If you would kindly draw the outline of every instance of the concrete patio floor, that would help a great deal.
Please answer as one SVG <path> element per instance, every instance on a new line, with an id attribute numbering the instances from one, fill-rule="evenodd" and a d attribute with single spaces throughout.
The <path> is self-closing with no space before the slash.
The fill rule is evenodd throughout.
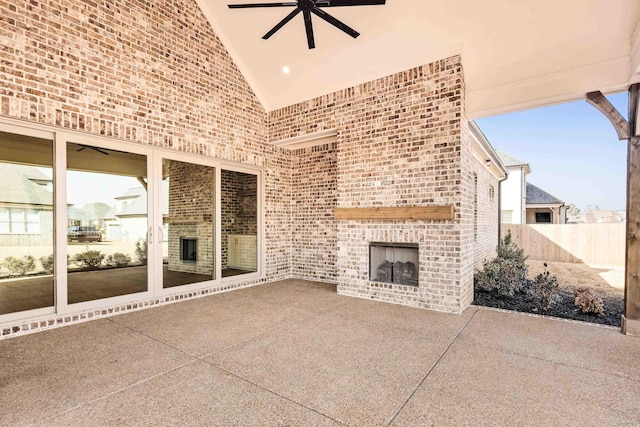
<path id="1" fill-rule="evenodd" d="M 332 285 L 297 280 L 287 280 L 0 341 L 0 425 L 167 425 L 248 426 L 297 425 L 402 426 L 443 425 L 640 425 L 640 339 L 622 335 L 615 329 L 471 307 L 458 316 L 339 296 Z"/>

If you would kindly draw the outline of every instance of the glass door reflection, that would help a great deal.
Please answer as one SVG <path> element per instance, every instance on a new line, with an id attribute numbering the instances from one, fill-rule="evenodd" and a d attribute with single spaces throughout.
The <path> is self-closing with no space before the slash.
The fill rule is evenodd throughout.
<path id="1" fill-rule="evenodd" d="M 147 249 L 148 216 L 147 175 L 147 156 L 69 142 L 67 146 L 67 244 L 68 258 L 67 291 L 69 304 L 142 292 L 148 290 Z"/>
<path id="2" fill-rule="evenodd" d="M 257 272 L 257 226 L 258 222 L 257 203 L 257 175 L 227 170 L 221 170 L 221 210 L 222 250 L 222 277 L 228 277 Z"/>
<path id="3" fill-rule="evenodd" d="M 162 167 L 163 171 L 163 240 L 162 244 L 163 250 L 163 288 L 168 288 L 207 281 L 215 279 L 215 168 L 208 166 L 168 159 L 163 159 Z"/>
<path id="4" fill-rule="evenodd" d="M 54 306 L 54 225 L 53 202 L 53 141 L 51 140 L 0 132 L 0 315 L 42 308 Z"/>

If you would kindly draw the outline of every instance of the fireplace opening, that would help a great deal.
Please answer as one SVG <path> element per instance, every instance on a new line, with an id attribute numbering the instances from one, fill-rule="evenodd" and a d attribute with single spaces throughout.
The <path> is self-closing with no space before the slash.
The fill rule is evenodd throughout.
<path id="1" fill-rule="evenodd" d="M 197 238 L 190 238 L 180 237 L 181 251 L 181 261 L 193 262 L 197 261 Z"/>
<path id="2" fill-rule="evenodd" d="M 375 282 L 414 286 L 418 286 L 419 263 L 418 244 L 406 243 L 393 243 L 371 242 L 369 248 L 369 271 L 370 281 Z"/>

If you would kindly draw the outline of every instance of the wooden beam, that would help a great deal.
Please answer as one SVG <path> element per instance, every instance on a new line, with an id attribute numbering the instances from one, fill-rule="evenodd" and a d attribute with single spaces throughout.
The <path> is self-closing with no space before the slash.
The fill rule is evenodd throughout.
<path id="1" fill-rule="evenodd" d="M 600 91 L 588 92 L 586 96 L 586 101 L 603 113 L 612 124 L 618 136 L 619 140 L 629 139 L 630 135 L 631 135 L 629 123 L 617 110 Z"/>
<path id="2" fill-rule="evenodd" d="M 336 219 L 356 220 L 379 219 L 388 219 L 392 220 L 399 219 L 428 220 L 448 220 L 454 218 L 454 207 L 450 205 L 444 206 L 405 207 L 383 207 L 361 208 L 336 208 L 334 214 Z"/>
<path id="3" fill-rule="evenodd" d="M 638 103 L 640 99 L 640 84 L 633 84 L 629 91 L 629 129 L 631 136 L 628 143 L 627 190 L 626 252 L 625 275 L 625 308 L 622 323 L 622 332 L 629 335 L 640 336 L 640 136 L 636 136 L 638 128 L 637 118 L 638 114 Z"/>

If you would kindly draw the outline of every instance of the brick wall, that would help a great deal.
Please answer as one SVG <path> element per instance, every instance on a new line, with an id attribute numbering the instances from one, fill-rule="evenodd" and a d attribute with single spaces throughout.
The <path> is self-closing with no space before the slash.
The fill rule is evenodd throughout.
<path id="1" fill-rule="evenodd" d="M 291 233 L 292 245 L 291 273 L 294 277 L 336 283 L 337 226 L 334 217 L 334 210 L 336 206 L 337 188 L 337 143 L 332 143 L 291 151 L 292 165 L 291 192 L 292 206 L 292 229 Z"/>
<path id="2" fill-rule="evenodd" d="M 169 217 L 168 234 L 168 270 L 212 275 L 215 267 L 214 191 L 215 175 L 215 169 L 207 166 L 169 160 L 167 166 L 169 181 L 169 202 L 168 211 Z M 195 262 L 181 259 L 183 238 L 196 238 L 197 256 Z"/>
<path id="3" fill-rule="evenodd" d="M 279 140 L 333 128 L 338 130 L 336 161 L 336 207 L 345 207 L 454 205 L 456 213 L 453 221 L 335 221 L 337 255 L 336 263 L 338 290 L 344 294 L 446 311 L 459 312 L 472 301 L 473 248 L 473 199 L 469 199 L 472 173 L 470 163 L 462 163 L 462 156 L 471 159 L 470 142 L 464 116 L 464 87 L 460 57 L 452 57 L 294 105 L 269 113 L 269 140 Z M 371 241 L 418 243 L 420 251 L 419 288 L 371 283 L 368 279 L 368 245 Z M 332 229 L 330 218 L 323 224 L 307 223 L 303 241 L 293 240 L 292 256 L 303 252 L 303 259 L 310 259 L 316 245 L 327 245 L 327 231 Z M 292 191 L 306 192 L 306 200 L 318 193 L 314 187 L 297 186 L 292 178 Z M 322 177 L 331 173 L 332 168 L 315 166 L 312 177 Z M 306 215 L 307 206 L 303 203 L 293 205 L 293 217 Z M 294 275 L 323 275 L 322 271 L 302 272 L 293 268 Z M 312 153 L 301 153 L 309 159 Z M 301 161 L 295 154 L 294 163 Z M 307 165 L 301 171 L 310 171 Z"/>
<path id="4" fill-rule="evenodd" d="M 257 181 L 256 176 L 238 172 L 226 170 L 221 170 L 221 227 L 222 239 L 221 243 L 222 257 L 222 269 L 228 267 L 229 242 L 228 235 L 246 235 L 257 236 Z M 253 256 L 255 259 L 256 255 L 254 252 Z"/>
<path id="5" fill-rule="evenodd" d="M 266 272 L 267 279 L 285 278 L 289 273 L 290 247 L 289 200 L 290 159 L 279 149 L 267 145 L 267 114 L 193 0 L 159 0 L 151 2 L 133 2 L 129 0 L 102 0 L 79 2 L 74 0 L 20 1 L 0 0 L 0 44 L 2 51 L 0 63 L 0 115 L 117 138 L 135 143 L 155 146 L 264 167 Z"/>

